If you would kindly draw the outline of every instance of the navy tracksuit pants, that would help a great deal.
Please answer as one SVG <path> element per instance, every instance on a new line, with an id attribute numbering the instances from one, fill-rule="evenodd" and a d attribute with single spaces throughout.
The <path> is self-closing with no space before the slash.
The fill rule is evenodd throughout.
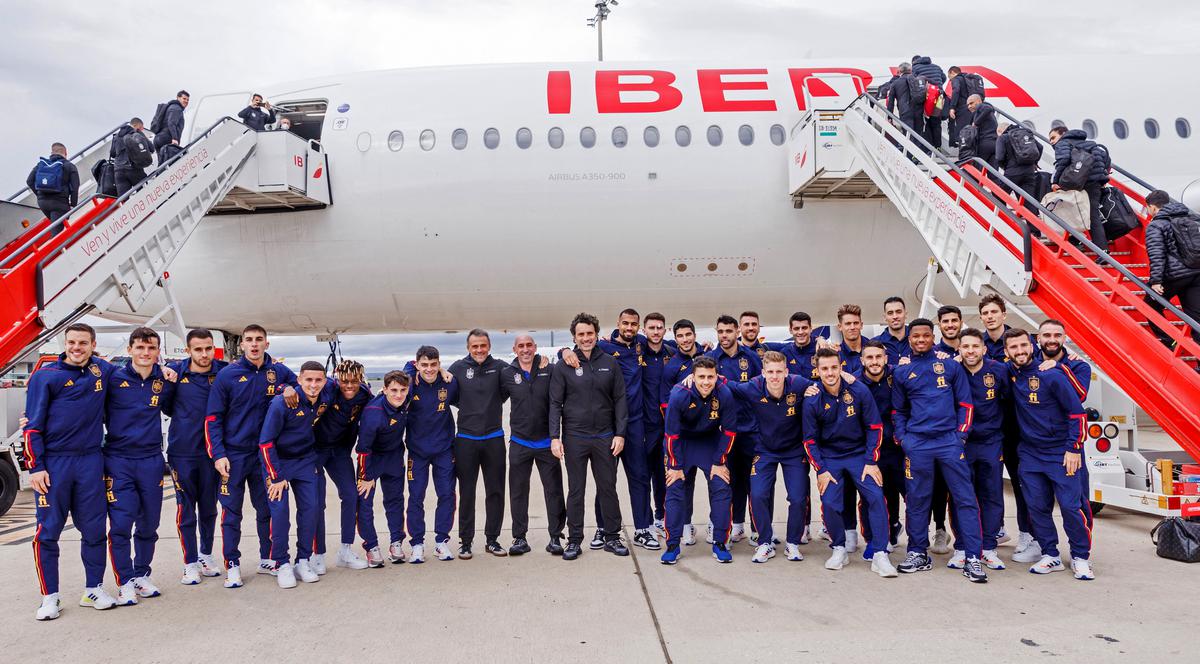
<path id="1" fill-rule="evenodd" d="M 377 487 L 369 492 L 366 497 L 361 499 L 361 505 L 358 512 L 358 529 L 363 540 L 363 548 L 368 551 L 380 545 L 374 521 L 374 500 L 376 489 L 382 492 L 384 509 L 390 537 L 389 542 L 402 542 L 406 534 L 405 495 L 406 469 L 403 450 L 389 453 L 371 454 L 369 465 L 369 479 L 377 481 Z"/>
<path id="2" fill-rule="evenodd" d="M 1053 520 L 1054 501 L 1057 500 L 1069 543 L 1071 558 L 1089 559 L 1091 543 L 1091 532 L 1080 491 L 1080 482 L 1077 476 L 1068 476 L 1061 460 L 1046 461 L 1035 457 L 1031 454 L 1024 454 L 1021 460 L 1020 481 L 1026 497 L 1033 534 L 1040 545 L 1044 555 L 1059 556 L 1058 531 Z"/>
<path id="3" fill-rule="evenodd" d="M 732 522 L 738 524 L 745 524 L 750 493 L 750 476 L 757 450 L 757 442 L 758 432 L 739 432 L 735 440 L 733 449 L 728 457 L 727 464 L 731 477 L 732 507 Z"/>
<path id="4" fill-rule="evenodd" d="M 810 491 L 809 464 L 803 453 L 784 457 L 764 452 L 755 457 L 750 474 L 750 499 L 752 523 L 760 544 L 773 543 L 773 500 L 777 469 L 782 469 L 784 483 L 787 493 L 788 502 L 786 543 L 799 545 L 805 523 L 804 512 Z"/>
<path id="5" fill-rule="evenodd" d="M 678 481 L 667 487 L 665 507 L 665 523 L 667 538 L 667 548 L 679 547 L 685 521 L 692 513 L 692 498 L 686 478 L 699 470 L 703 478 L 708 483 L 710 518 L 713 524 L 713 536 L 716 543 L 728 545 L 731 534 L 732 486 L 719 477 L 711 477 L 711 463 L 715 453 L 717 443 L 700 443 L 689 441 L 682 444 L 683 471 L 686 479 Z"/>
<path id="6" fill-rule="evenodd" d="M 450 530 L 453 524 L 456 505 L 454 460 L 452 451 L 448 449 L 431 457 L 427 457 L 410 452 L 407 465 L 408 471 L 408 489 L 409 493 L 407 515 L 411 545 L 423 544 L 426 531 L 424 501 L 431 474 L 437 499 L 434 522 L 435 542 L 448 542 Z M 387 499 L 385 490 L 385 504 Z M 389 529 L 393 525 L 389 522 Z"/>
<path id="7" fill-rule="evenodd" d="M 664 519 L 665 499 L 665 463 L 660 462 L 664 457 L 664 425 L 661 419 L 656 423 L 646 422 L 644 435 L 646 443 L 647 461 L 650 469 L 651 487 L 653 498 L 653 519 L 658 520 Z"/>
<path id="8" fill-rule="evenodd" d="M 176 523 L 185 565 L 197 562 L 199 554 L 211 555 L 212 551 L 217 513 L 217 495 L 221 477 L 216 471 L 211 460 L 206 457 L 182 457 L 172 456 L 168 459 L 174 484 L 177 508 Z"/>
<path id="9" fill-rule="evenodd" d="M 966 459 L 969 465 L 976 498 L 978 503 L 982 530 L 982 550 L 992 550 L 996 548 L 998 535 L 1003 523 L 1005 509 L 1003 491 L 1003 444 L 1002 437 L 998 436 L 991 440 L 983 442 L 969 442 L 966 446 Z M 963 550 L 964 543 L 952 513 L 951 524 L 955 537 L 954 549 Z M 950 506 L 955 505 L 951 499 Z"/>
<path id="10" fill-rule="evenodd" d="M 270 515 L 270 533 L 271 547 L 270 556 L 277 566 L 289 562 L 290 509 L 289 493 L 295 498 L 296 510 L 297 553 L 295 561 L 306 560 L 311 557 L 318 517 L 318 507 L 317 486 L 321 471 L 314 456 L 298 459 L 280 459 L 279 477 L 288 482 L 279 500 L 268 500 Z"/>
<path id="11" fill-rule="evenodd" d="M 871 539 L 867 543 L 867 554 L 886 550 L 888 539 L 887 509 L 884 500 L 882 487 L 869 478 L 861 479 L 866 462 L 861 453 L 848 457 L 827 457 L 822 472 L 829 472 L 837 482 L 829 482 L 821 497 L 823 519 L 831 539 L 831 547 L 845 546 L 845 530 L 844 511 L 846 507 L 844 500 L 844 490 L 849 487 L 856 487 L 866 504 L 866 523 L 870 524 Z"/>
<path id="12" fill-rule="evenodd" d="M 358 494 L 353 462 L 348 448 L 318 448 L 316 452 L 318 472 L 317 489 L 319 509 L 317 519 L 315 539 L 313 545 L 314 553 L 325 554 L 327 550 L 326 541 L 325 515 L 327 488 L 327 478 L 333 481 L 339 498 L 340 531 L 342 544 L 353 544 L 357 525 L 370 521 L 370 514 L 367 510 L 366 501 Z"/>
<path id="13" fill-rule="evenodd" d="M 978 558 L 982 551 L 982 527 L 969 464 L 967 463 L 965 447 L 956 431 L 934 436 L 909 435 L 903 444 L 907 458 L 906 469 L 906 525 L 909 552 L 926 553 L 929 545 L 928 529 L 935 467 L 940 468 L 950 493 L 963 548 L 968 558 Z"/>
<path id="14" fill-rule="evenodd" d="M 136 459 L 104 455 L 104 465 L 108 504 L 109 530 L 109 553 L 117 586 L 123 585 L 133 579 L 150 575 L 162 508 L 165 465 L 160 452 L 153 456 Z"/>
<path id="15" fill-rule="evenodd" d="M 228 454 L 230 466 L 228 479 L 220 484 L 218 490 L 218 500 L 222 508 L 221 523 L 224 562 L 227 568 L 240 565 L 241 552 L 239 548 L 241 535 L 242 513 L 245 495 L 248 487 L 250 501 L 255 510 L 256 529 L 258 534 L 260 560 L 270 559 L 271 546 L 270 515 L 261 460 L 258 452 L 240 453 Z"/>
<path id="16" fill-rule="evenodd" d="M 653 524 L 653 512 L 651 500 L 652 472 L 651 468 L 658 459 L 662 458 L 661 441 L 657 451 L 652 450 L 647 444 L 643 420 L 628 421 L 624 447 L 618 458 L 625 470 L 635 530 L 649 529 Z M 597 528 L 603 528 L 603 515 L 598 495 L 594 500 Z"/>
<path id="17" fill-rule="evenodd" d="M 104 458 L 100 452 L 78 456 L 46 456 L 43 462 L 50 478 L 49 492 L 35 495 L 37 525 L 32 544 L 40 590 L 43 595 L 59 593 L 59 537 L 69 516 L 81 536 L 81 556 L 85 572 L 85 585 L 90 588 L 102 585 L 105 569 L 105 504 Z"/>
<path id="18" fill-rule="evenodd" d="M 904 457 L 902 453 L 894 452 L 882 453 L 877 464 L 883 477 L 883 494 L 886 507 L 889 527 L 889 543 L 895 544 L 902 529 L 902 525 L 900 521 L 900 503 L 906 492 L 904 469 Z M 873 538 L 869 520 L 863 520 L 862 527 L 864 541 L 868 542 Z"/>

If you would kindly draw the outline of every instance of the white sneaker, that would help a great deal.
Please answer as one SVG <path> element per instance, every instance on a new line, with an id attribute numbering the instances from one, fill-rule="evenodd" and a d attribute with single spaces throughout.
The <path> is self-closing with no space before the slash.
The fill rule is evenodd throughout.
<path id="1" fill-rule="evenodd" d="M 180 583 L 184 585 L 197 585 L 201 583 L 201 571 L 199 563 L 189 563 L 184 566 L 183 574 Z"/>
<path id="2" fill-rule="evenodd" d="M 696 541 L 695 527 L 691 524 L 688 524 L 683 527 L 683 533 L 681 537 L 681 540 L 684 545 L 689 546 L 695 545 Z"/>
<path id="3" fill-rule="evenodd" d="M 800 544 L 808 544 L 811 540 L 811 533 L 809 525 L 805 525 L 802 532 L 800 539 Z"/>
<path id="4" fill-rule="evenodd" d="M 770 544 L 761 544 L 756 547 L 755 552 L 752 558 L 752 562 L 757 563 L 765 563 L 776 555 L 775 547 Z"/>
<path id="5" fill-rule="evenodd" d="M 993 570 L 1002 570 L 1007 568 L 999 556 L 996 550 L 986 550 L 982 552 L 982 560 L 985 566 Z"/>
<path id="6" fill-rule="evenodd" d="M 198 559 L 201 575 L 207 577 L 215 577 L 223 575 L 221 566 L 217 565 L 210 554 L 199 554 Z"/>
<path id="7" fill-rule="evenodd" d="M 275 575 L 277 570 L 275 561 L 270 559 L 260 559 L 257 571 L 258 574 L 264 574 Z"/>
<path id="8" fill-rule="evenodd" d="M 1007 532 L 1006 528 L 1002 527 L 997 535 L 997 545 L 1004 544 L 1011 541 L 1011 537 Z"/>
<path id="9" fill-rule="evenodd" d="M 366 559 L 365 563 L 367 567 L 374 568 L 381 568 L 384 564 L 384 559 L 380 548 L 377 546 L 370 549 L 366 552 Z M 342 553 L 339 553 L 339 566 L 343 566 Z M 421 562 L 415 559 L 416 553 L 416 549 L 414 546 L 414 563 Z M 354 568 L 353 563 L 345 565 Z"/>
<path id="10" fill-rule="evenodd" d="M 710 520 L 707 525 L 706 543 L 711 544 L 715 544 L 715 540 L 713 534 L 714 527 Z"/>
<path id="11" fill-rule="evenodd" d="M 242 580 L 239 566 L 233 565 L 228 568 L 226 579 L 224 582 L 224 588 L 239 588 L 243 586 L 243 582 Z"/>
<path id="12" fill-rule="evenodd" d="M 154 585 L 149 576 L 144 577 L 134 578 L 132 582 L 139 596 L 143 598 L 151 598 L 161 596 L 161 591 Z"/>
<path id="13" fill-rule="evenodd" d="M 37 620 L 42 621 L 57 619 L 61 613 L 61 605 L 58 592 L 53 594 L 43 596 L 42 604 L 37 611 L 35 616 Z"/>
<path id="14" fill-rule="evenodd" d="M 93 588 L 87 588 L 82 596 L 79 604 L 83 607 L 90 607 L 99 610 L 105 610 L 110 609 L 117 605 L 117 602 L 101 585 Z M 136 604 L 136 596 L 133 596 L 134 601 Z"/>
<path id="15" fill-rule="evenodd" d="M 365 569 L 369 566 L 368 561 L 364 560 L 355 553 L 350 545 L 343 545 L 337 555 L 336 562 L 336 566 L 346 568 L 358 570 Z M 379 564 L 382 565 L 382 556 L 380 556 Z M 379 552 L 377 547 L 374 551 Z"/>
<path id="16" fill-rule="evenodd" d="M 392 542 L 389 547 L 388 559 L 393 564 L 400 564 L 405 562 L 406 560 L 402 542 Z"/>
<path id="17" fill-rule="evenodd" d="M 1075 578 L 1079 580 L 1094 580 L 1095 576 L 1089 559 L 1072 559 L 1071 565 Z"/>
<path id="18" fill-rule="evenodd" d="M 788 561 L 800 561 L 804 560 L 804 557 L 800 550 L 798 545 L 790 543 L 785 544 L 785 556 Z"/>
<path id="19" fill-rule="evenodd" d="M 316 573 L 311 564 L 310 560 L 303 559 L 296 562 L 294 569 L 295 575 L 302 581 L 306 583 L 315 583 L 320 581 L 320 575 Z"/>
<path id="20" fill-rule="evenodd" d="M 855 530 L 845 530 L 845 547 L 848 553 L 852 553 L 856 551 L 858 547 L 858 532 Z"/>
<path id="21" fill-rule="evenodd" d="M 732 526 L 730 541 L 734 543 L 742 541 L 746 537 L 744 524 L 739 523 Z"/>
<path id="22" fill-rule="evenodd" d="M 445 561 L 451 561 L 456 557 L 452 551 L 451 552 L 450 541 L 436 543 L 434 551 L 435 556 L 438 560 Z"/>
<path id="23" fill-rule="evenodd" d="M 955 550 L 952 556 L 947 563 L 947 567 L 953 569 L 963 569 L 966 563 L 965 551 L 959 550 Z"/>
<path id="24" fill-rule="evenodd" d="M 325 554 L 313 554 L 309 560 L 310 565 L 313 571 L 318 575 L 324 575 L 327 573 L 327 569 L 324 558 L 325 558 Z"/>
<path id="25" fill-rule="evenodd" d="M 411 554 L 408 561 L 412 564 L 420 564 L 424 562 L 424 551 L 423 544 L 416 544 L 411 546 Z"/>
<path id="26" fill-rule="evenodd" d="M 827 570 L 841 570 L 849 561 L 849 555 L 845 548 L 841 546 L 833 546 L 831 555 L 824 565 Z"/>
<path id="27" fill-rule="evenodd" d="M 946 530 L 942 529 L 937 529 L 934 536 L 932 546 L 929 547 L 929 552 L 937 554 L 945 554 L 951 551 L 949 536 Z"/>
<path id="28" fill-rule="evenodd" d="M 666 535 L 665 526 L 664 520 L 660 519 L 655 519 L 653 522 L 653 528 L 665 539 Z"/>
<path id="29" fill-rule="evenodd" d="M 289 589 L 297 587 L 297 581 L 293 567 L 290 563 L 284 563 L 277 566 L 274 574 L 277 580 L 278 586 L 283 589 Z"/>
<path id="30" fill-rule="evenodd" d="M 1021 533 L 1016 547 L 1012 556 L 1012 561 L 1020 563 L 1034 563 L 1039 561 L 1043 557 L 1040 545 L 1033 536 L 1027 533 Z"/>
<path id="31" fill-rule="evenodd" d="M 819 540 L 827 541 L 831 541 L 831 537 L 828 532 L 828 531 L 824 525 L 822 525 L 818 533 Z"/>
<path id="32" fill-rule="evenodd" d="M 130 580 L 118 588 L 118 594 L 116 600 L 116 606 L 132 606 L 137 605 L 138 601 L 137 590 L 132 580 Z"/>
<path id="33" fill-rule="evenodd" d="M 874 552 L 871 564 L 871 570 L 880 576 L 886 578 L 898 577 L 898 573 L 895 567 L 890 560 L 887 553 L 882 551 Z"/>
<path id="34" fill-rule="evenodd" d="M 1037 563 L 1030 567 L 1029 572 L 1036 574 L 1048 574 L 1054 572 L 1061 571 L 1065 569 L 1064 565 L 1060 557 L 1052 557 L 1044 554 Z"/>

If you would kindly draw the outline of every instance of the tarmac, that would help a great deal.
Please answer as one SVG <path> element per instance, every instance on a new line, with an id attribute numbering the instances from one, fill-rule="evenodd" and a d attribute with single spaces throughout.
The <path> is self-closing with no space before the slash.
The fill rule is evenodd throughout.
<path id="1" fill-rule="evenodd" d="M 153 577 L 164 595 L 103 612 L 77 606 L 83 582 L 77 530 L 63 533 L 61 565 L 63 612 L 58 620 L 42 623 L 33 620 L 39 600 L 28 537 L 9 537 L 0 548 L 0 600 L 8 636 L 0 661 L 179 662 L 317 661 L 328 662 L 439 661 L 733 662 L 774 660 L 804 662 L 906 662 L 972 659 L 1005 662 L 1051 658 L 1064 662 L 1102 662 L 1157 657 L 1181 662 L 1198 661 L 1200 567 L 1158 558 L 1149 537 L 1157 518 L 1109 508 L 1096 516 L 1093 556 L 1097 580 L 1079 582 L 1068 572 L 1035 577 L 1021 563 L 991 574 L 988 584 L 971 584 L 937 555 L 933 571 L 882 580 L 857 553 L 848 567 L 834 573 L 823 568 L 828 543 L 817 540 L 801 547 L 807 559 L 790 563 L 780 555 L 765 564 L 752 564 L 749 540 L 734 545 L 734 564 L 717 564 L 703 540 L 706 497 L 701 485 L 695 500 L 700 543 L 686 548 L 678 566 L 661 566 L 657 553 L 636 548 L 625 558 L 586 549 L 579 561 L 565 562 L 542 551 L 548 536 L 536 472 L 531 495 L 530 535 L 533 554 L 498 559 L 481 552 L 483 533 L 477 533 L 475 559 L 394 565 L 358 571 L 330 567 L 319 583 L 282 590 L 271 576 L 248 574 L 244 588 L 227 590 L 216 577 L 192 588 L 178 584 L 181 563 L 171 498 L 165 502 Z M 336 496 L 330 484 L 329 511 L 330 545 L 337 546 Z M 777 490 L 775 529 L 782 534 L 786 503 L 781 483 Z M 621 484 L 626 540 L 632 535 L 623 478 Z M 376 527 L 387 538 L 382 505 L 376 497 Z M 1009 493 L 1007 530 L 1017 531 Z M 243 539 L 242 551 L 254 551 L 253 535 Z M 1011 542 L 999 548 L 1006 562 L 1012 554 Z M 482 485 L 476 525 L 483 525 Z M 501 543 L 509 544 L 507 513 Z M 106 577 L 108 590 L 115 594 L 110 570 Z M 593 518 L 588 499 L 588 537 Z M 432 490 L 426 510 L 432 520 Z M 25 491 L 17 507 L 32 497 Z"/>

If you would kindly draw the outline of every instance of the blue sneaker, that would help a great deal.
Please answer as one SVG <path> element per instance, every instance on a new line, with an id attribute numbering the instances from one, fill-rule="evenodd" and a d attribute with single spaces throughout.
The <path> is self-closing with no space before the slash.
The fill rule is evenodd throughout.
<path id="1" fill-rule="evenodd" d="M 661 564 L 668 565 L 676 565 L 681 554 L 680 548 L 676 546 L 668 548 L 661 556 L 660 559 Z"/>
<path id="2" fill-rule="evenodd" d="M 719 544 L 713 544 L 713 555 L 716 560 L 721 563 L 731 563 L 733 560 L 732 554 L 726 546 Z"/>

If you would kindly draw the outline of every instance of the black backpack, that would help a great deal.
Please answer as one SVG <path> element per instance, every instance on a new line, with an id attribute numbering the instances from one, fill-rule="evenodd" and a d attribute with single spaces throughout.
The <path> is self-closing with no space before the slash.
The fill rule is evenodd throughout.
<path id="1" fill-rule="evenodd" d="M 964 79 L 968 98 L 972 94 L 978 94 L 981 99 L 987 99 L 984 90 L 984 83 L 983 79 L 980 75 L 972 73 L 962 73 L 961 75 Z"/>
<path id="2" fill-rule="evenodd" d="M 910 103 L 914 108 L 921 110 L 922 114 L 928 91 L 928 82 L 925 77 L 910 75 L 904 78 L 909 89 Z"/>
<path id="3" fill-rule="evenodd" d="M 144 168 L 150 166 L 153 162 L 153 147 L 148 138 L 139 131 L 135 131 L 128 134 L 122 139 L 125 150 L 131 165 L 136 168 Z"/>
<path id="4" fill-rule="evenodd" d="M 1032 132 L 1022 127 L 1012 127 L 1005 132 L 1008 137 L 1008 143 L 1011 148 L 1016 164 L 1021 165 L 1033 165 L 1038 163 L 1041 155 L 1037 141 Z"/>
<path id="5" fill-rule="evenodd" d="M 1081 190 L 1085 188 L 1095 158 L 1091 151 L 1085 150 L 1077 146 L 1071 146 L 1070 161 L 1059 177 L 1058 183 L 1061 188 L 1071 190 Z"/>
<path id="6" fill-rule="evenodd" d="M 158 104 L 150 126 L 150 131 L 155 134 L 162 132 L 165 127 L 166 112 L 170 102 L 164 102 Z"/>
<path id="7" fill-rule="evenodd" d="M 1110 242 L 1141 226 L 1125 195 L 1114 187 L 1106 187 L 1101 191 L 1100 204 L 1100 210 L 1106 237 Z"/>
<path id="8" fill-rule="evenodd" d="M 1193 269 L 1200 269 L 1200 217 L 1194 212 L 1189 211 L 1187 215 L 1169 217 L 1175 246 L 1176 257 L 1187 267 Z"/>
<path id="9" fill-rule="evenodd" d="M 102 195 L 116 197 L 116 190 L 115 177 L 112 166 L 112 162 L 108 159 L 101 159 L 93 165 L 91 172 L 96 183 L 96 193 Z"/>

